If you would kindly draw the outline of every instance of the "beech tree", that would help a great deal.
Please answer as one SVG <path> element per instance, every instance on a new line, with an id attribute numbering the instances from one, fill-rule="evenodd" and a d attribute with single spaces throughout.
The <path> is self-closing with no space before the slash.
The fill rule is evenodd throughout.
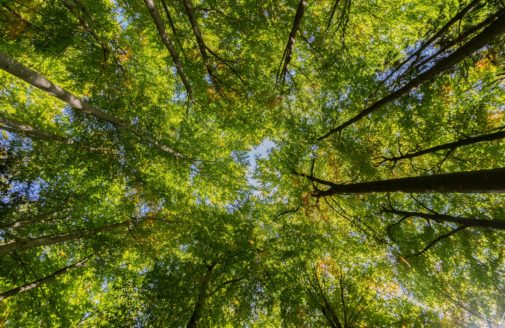
<path id="1" fill-rule="evenodd" d="M 237 1 L 197 0 L 82 0 L 38 1 L 0 0 L 0 322 L 7 327 L 324 327 L 499 326 L 503 324 L 505 272 L 505 198 L 504 106 L 505 8 L 502 0 L 321 0 Z"/>

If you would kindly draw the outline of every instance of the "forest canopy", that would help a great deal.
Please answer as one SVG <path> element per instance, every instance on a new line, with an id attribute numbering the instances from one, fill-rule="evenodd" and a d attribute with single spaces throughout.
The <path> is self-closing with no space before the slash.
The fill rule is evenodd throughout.
<path id="1" fill-rule="evenodd" d="M 505 1 L 499 0 L 291 0 L 0 0 L 0 327 L 503 327 L 505 320 Z"/>

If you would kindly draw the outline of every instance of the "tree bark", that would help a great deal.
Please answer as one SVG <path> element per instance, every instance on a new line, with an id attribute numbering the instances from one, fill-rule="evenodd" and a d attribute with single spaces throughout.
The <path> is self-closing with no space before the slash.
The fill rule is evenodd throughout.
<path id="1" fill-rule="evenodd" d="M 281 81 L 284 82 L 287 73 L 288 67 L 292 58 L 292 54 L 294 46 L 296 39 L 296 35 L 298 31 L 307 5 L 307 0 L 300 0 L 298 6 L 297 10 L 293 24 L 283 56 L 283 64 L 282 69 L 280 74 L 277 78 L 277 82 Z"/>
<path id="2" fill-rule="evenodd" d="M 471 171 L 433 175 L 392 179 L 383 180 L 350 184 L 337 184 L 310 176 L 301 174 L 312 181 L 324 184 L 331 187 L 325 190 L 318 190 L 313 193 L 313 197 L 322 197 L 340 194 L 356 193 L 391 192 L 420 193 L 501 193 L 505 192 L 505 168 L 496 168 L 487 170 Z"/>
<path id="3" fill-rule="evenodd" d="M 150 136 L 140 131 L 133 126 L 126 122 L 98 109 L 83 101 L 73 94 L 54 84 L 41 75 L 4 54 L 0 52 L 0 68 L 9 73 L 42 90 L 52 95 L 65 102 L 76 110 L 110 123 L 117 127 L 130 132 L 144 140 L 146 140 L 152 145 L 164 152 L 176 157 L 185 157 L 171 148 L 161 144 Z"/>
<path id="4" fill-rule="evenodd" d="M 99 233 L 113 230 L 119 228 L 128 226 L 131 222 L 129 219 L 128 221 L 122 222 L 87 230 L 44 236 L 19 240 L 12 240 L 2 244 L 0 244 L 0 255 L 17 250 L 21 250 L 39 246 L 43 246 L 61 243 L 66 241 L 82 239 L 93 236 Z"/>
<path id="5" fill-rule="evenodd" d="M 191 86 L 185 74 L 178 54 L 167 32 L 164 24 L 155 5 L 153 0 L 144 0 L 146 6 L 156 26 L 163 43 L 167 49 L 173 61 L 176 68 L 178 74 L 188 94 L 188 97 L 192 102 L 193 98 L 193 94 Z"/>
<path id="6" fill-rule="evenodd" d="M 438 222 L 450 222 L 455 223 L 462 226 L 471 227 L 475 227 L 490 228 L 500 230 L 505 230 L 505 220 L 499 220 L 481 219 L 462 217 L 443 214 L 404 211 L 393 209 L 385 209 L 381 212 L 388 213 L 398 215 L 405 217 L 418 217 L 432 220 Z"/>
<path id="7" fill-rule="evenodd" d="M 83 266 L 89 260 L 89 256 L 87 258 L 58 270 L 47 276 L 29 283 L 2 293 L 0 295 L 0 302 L 4 300 L 9 297 L 31 290 L 41 285 L 53 280 L 57 277 L 64 274 L 69 271 Z"/>
<path id="8" fill-rule="evenodd" d="M 396 162 L 400 160 L 406 159 L 410 159 L 424 155 L 437 152 L 441 150 L 454 150 L 461 147 L 469 145 L 487 141 L 491 141 L 500 139 L 505 138 L 505 131 L 498 132 L 471 137 L 459 140 L 444 144 L 439 145 L 415 152 L 405 154 L 405 155 L 389 157 L 383 157 L 383 162 L 387 161 L 392 162 Z"/>
<path id="9" fill-rule="evenodd" d="M 360 120 L 411 91 L 425 82 L 432 80 L 446 70 L 458 63 L 496 38 L 505 32 L 505 14 L 501 13 L 500 17 L 483 31 L 459 48 L 446 58 L 440 60 L 431 68 L 417 76 L 404 86 L 374 103 L 362 111 L 352 118 L 337 127 L 332 129 L 327 133 L 319 138 L 319 141 L 324 139 L 337 132 L 338 132 Z"/>
<path id="10" fill-rule="evenodd" d="M 207 292 L 212 275 L 214 267 L 215 267 L 216 263 L 211 263 L 213 264 L 207 266 L 207 270 L 204 275 L 200 283 L 198 295 L 193 310 L 192 314 L 186 326 L 188 328 L 197 328 L 198 322 L 201 317 L 202 311 L 206 300 L 208 296 Z"/>

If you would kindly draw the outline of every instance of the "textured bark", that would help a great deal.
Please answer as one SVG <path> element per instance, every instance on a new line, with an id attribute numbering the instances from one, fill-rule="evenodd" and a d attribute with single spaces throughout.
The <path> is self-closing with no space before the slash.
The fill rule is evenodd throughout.
<path id="1" fill-rule="evenodd" d="M 283 56 L 283 63 L 282 69 L 280 73 L 277 77 L 277 82 L 284 82 L 287 71 L 292 58 L 292 54 L 296 40 L 296 35 L 298 31 L 307 5 L 307 0 L 300 0 L 295 17 L 293 24 Z"/>
<path id="2" fill-rule="evenodd" d="M 499 220 L 481 219 L 462 217 L 443 214 L 431 213 L 414 212 L 397 210 L 393 209 L 385 209 L 381 212 L 388 213 L 398 215 L 405 217 L 418 217 L 432 220 L 438 222 L 450 222 L 455 223 L 462 226 L 469 227 L 476 227 L 489 228 L 501 230 L 505 230 L 505 220 Z"/>
<path id="3" fill-rule="evenodd" d="M 439 61 L 431 68 L 417 76 L 404 86 L 379 100 L 362 111 L 355 116 L 337 127 L 332 129 L 317 140 L 322 140 L 337 132 L 341 131 L 345 128 L 364 118 L 370 114 L 378 110 L 409 92 L 413 89 L 428 81 L 432 80 L 440 74 L 450 68 L 486 45 L 505 32 L 505 14 L 501 14 L 500 17 L 484 30 L 465 44 L 456 50 L 449 56 Z"/>
<path id="4" fill-rule="evenodd" d="M 356 193 L 391 192 L 422 193 L 501 193 L 505 192 L 505 168 L 497 168 L 495 169 L 442 174 L 425 176 L 401 178 L 358 183 L 352 184 L 336 184 L 331 182 L 305 175 L 302 175 L 313 181 L 324 184 L 331 187 L 325 190 L 314 191 L 313 196 L 318 197 L 322 197 L 339 194 Z"/>
<path id="5" fill-rule="evenodd" d="M 193 94 L 191 86 L 185 74 L 178 54 L 175 49 L 173 44 L 168 34 L 167 34 L 165 26 L 157 10 L 153 0 L 144 0 L 146 6 L 156 26 L 163 43 L 167 49 L 173 61 L 176 68 L 178 74 L 181 79 L 184 86 L 188 94 L 188 97 L 191 101 L 193 98 Z"/>
<path id="6" fill-rule="evenodd" d="M 389 157 L 384 157 L 383 162 L 387 161 L 394 162 L 405 159 L 410 159 L 424 155 L 437 152 L 441 150 L 454 150 L 461 147 L 478 143 L 483 142 L 497 140 L 505 138 L 505 131 L 498 132 L 471 137 L 444 144 L 439 145 L 415 152 L 405 154 L 405 155 Z"/>
<path id="7" fill-rule="evenodd" d="M 26 249 L 34 247 L 56 244 L 72 240 L 77 240 L 93 236 L 99 233 L 110 231 L 122 227 L 126 227 L 132 222 L 129 220 L 127 221 L 118 223 L 87 230 L 51 235 L 34 238 L 30 238 L 19 240 L 12 240 L 2 244 L 0 244 L 0 256 L 9 252 Z"/>
<path id="8" fill-rule="evenodd" d="M 176 157 L 183 157 L 181 154 L 167 146 L 160 143 L 148 135 L 140 131 L 125 121 L 115 117 L 92 106 L 71 93 L 56 85 L 35 71 L 23 65 L 15 60 L 0 52 L 0 68 L 7 72 L 44 91 L 52 95 L 65 102 L 76 110 L 88 115 L 90 115 L 112 124 L 118 128 L 123 129 L 132 133 L 164 152 Z"/>
<path id="9" fill-rule="evenodd" d="M 9 297 L 31 290 L 41 285 L 51 281 L 57 277 L 64 274 L 69 271 L 80 267 L 84 266 L 89 257 L 80 261 L 56 271 L 51 274 L 47 276 L 29 283 L 2 293 L 0 295 L 0 301 L 2 301 Z"/>

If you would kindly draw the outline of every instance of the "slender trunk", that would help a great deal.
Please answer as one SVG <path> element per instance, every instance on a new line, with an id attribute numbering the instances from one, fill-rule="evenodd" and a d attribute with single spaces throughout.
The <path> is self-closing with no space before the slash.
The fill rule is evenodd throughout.
<path id="1" fill-rule="evenodd" d="M 0 128 L 4 129 L 11 132 L 24 135 L 32 139 L 36 139 L 66 144 L 84 150 L 91 152 L 95 152 L 103 154 L 112 154 L 116 152 L 114 149 L 91 147 L 83 144 L 72 139 L 70 139 L 51 133 L 41 130 L 24 123 L 10 119 L 5 118 L 0 116 Z"/>
<path id="2" fill-rule="evenodd" d="M 323 302 L 318 301 L 319 304 L 325 318 L 332 328 L 344 328 L 341 323 L 335 311 L 333 306 L 329 300 L 323 287 L 318 275 L 317 268 L 314 272 L 315 278 L 315 284 L 318 286 L 313 286 L 315 293 L 316 299 L 320 297 Z"/>
<path id="3" fill-rule="evenodd" d="M 191 101 L 193 98 L 193 94 L 191 86 L 184 72 L 178 53 L 177 53 L 169 36 L 166 31 L 165 26 L 157 10 L 153 0 L 144 0 L 146 6 L 156 26 L 163 43 L 167 49 L 173 61 L 176 68 L 178 74 L 188 94 L 188 97 Z"/>
<path id="4" fill-rule="evenodd" d="M 4 300 L 9 297 L 31 290 L 41 285 L 53 280 L 57 277 L 64 274 L 70 270 L 72 270 L 84 266 L 89 257 L 58 270 L 47 276 L 29 283 L 2 293 L 0 295 L 0 302 Z"/>
<path id="5" fill-rule="evenodd" d="M 424 83 L 433 79 L 443 72 L 461 61 L 493 40 L 505 32 L 505 14 L 501 14 L 499 18 L 495 21 L 483 31 L 452 53 L 452 54 L 436 63 L 433 67 L 417 76 L 404 86 L 374 103 L 362 111 L 352 118 L 337 127 L 332 129 L 317 140 L 322 140 L 333 134 L 340 131 L 365 117 L 397 99 Z"/>
<path id="6" fill-rule="evenodd" d="M 397 66 L 383 81 L 386 81 L 397 72 L 397 71 L 414 58 L 418 58 L 421 54 L 424 49 L 425 49 L 431 44 L 445 33 L 447 32 L 447 30 L 459 20 L 460 20 L 472 9 L 479 4 L 480 0 L 474 0 L 471 2 L 453 17 L 439 30 L 429 39 L 421 45 L 417 51 L 416 51 Z"/>
<path id="7" fill-rule="evenodd" d="M 179 38 L 176 36 L 179 36 L 179 33 L 171 16 L 169 8 L 165 0 L 161 0 L 162 6 L 166 15 L 171 29 L 175 39 L 178 45 L 180 50 L 183 51 L 184 48 L 183 47 L 181 43 Z"/>
<path id="8" fill-rule="evenodd" d="M 306 175 L 302 175 L 315 182 L 321 183 L 331 187 L 325 190 L 317 190 L 312 195 L 316 197 L 324 197 L 338 194 L 357 193 L 390 192 L 421 193 L 501 193 L 505 192 L 505 168 L 496 168 L 487 170 L 471 171 L 433 175 L 414 177 L 400 178 L 350 184 L 338 184 Z"/>
<path id="9" fill-rule="evenodd" d="M 414 212 L 397 210 L 393 209 L 385 209 L 381 212 L 404 216 L 405 217 L 418 217 L 432 220 L 438 222 L 450 222 L 458 224 L 462 226 L 471 227 L 479 227 L 496 229 L 501 230 L 505 230 L 505 220 L 499 220 L 481 219 L 462 217 L 443 214 L 431 213 Z"/>
<path id="10" fill-rule="evenodd" d="M 505 9 L 500 9 L 495 13 L 491 15 L 487 18 L 478 24 L 467 29 L 458 35 L 458 37 L 447 42 L 442 45 L 436 52 L 424 59 L 418 63 L 415 63 L 414 67 L 418 70 L 423 66 L 435 58 L 439 57 L 442 54 L 448 49 L 449 49 L 455 45 L 463 42 L 468 36 L 472 34 L 493 22 L 498 17 L 505 12 Z"/>
<path id="11" fill-rule="evenodd" d="M 30 224 L 47 223 L 61 220 L 62 219 L 58 217 L 54 218 L 51 218 L 54 214 L 59 212 L 62 209 L 58 209 L 48 212 L 33 216 L 34 217 L 22 219 L 12 222 L 0 224 L 0 229 L 4 230 L 17 228 Z"/>
<path id="12" fill-rule="evenodd" d="M 204 42 L 198 23 L 194 14 L 194 10 L 192 4 L 190 0 L 182 0 L 183 4 L 194 34 L 205 66 L 215 88 L 218 89 L 218 82 L 212 69 L 208 56 L 207 51 L 207 47 Z"/>
<path id="13" fill-rule="evenodd" d="M 38 139 L 55 142 L 68 144 L 72 144 L 73 140 L 62 137 L 58 135 L 43 131 L 35 128 L 27 124 L 0 116 L 0 128 L 16 133 L 31 137 Z"/>
<path id="14" fill-rule="evenodd" d="M 213 270 L 216 264 L 214 263 L 209 266 L 207 266 L 207 270 L 204 275 L 200 283 L 198 295 L 193 310 L 192 314 L 186 326 L 188 328 L 193 328 L 197 327 L 198 322 L 201 317 L 202 311 L 206 300 L 208 296 L 207 292 L 212 275 Z"/>
<path id="15" fill-rule="evenodd" d="M 73 94 L 54 84 L 41 75 L 4 54 L 0 52 L 0 68 L 9 73 L 42 90 L 52 95 L 65 102 L 73 108 L 81 112 L 95 117 L 102 120 L 110 123 L 117 127 L 128 131 L 145 140 L 162 151 L 178 158 L 183 156 L 176 151 L 166 146 L 161 144 L 156 140 L 142 132 L 138 130 L 133 126 L 126 122 L 98 109 L 83 101 Z"/>
<path id="16" fill-rule="evenodd" d="M 277 77 L 277 82 L 281 81 L 284 82 L 287 71 L 292 58 L 292 54 L 294 46 L 296 39 L 296 35 L 298 31 L 307 5 L 307 0 L 300 0 L 298 6 L 297 10 L 293 24 L 283 56 L 283 64 L 281 72 Z"/>
<path id="17" fill-rule="evenodd" d="M 99 44 L 102 49 L 105 62 L 107 60 L 111 51 L 108 45 L 104 42 L 101 39 L 88 23 L 84 17 L 80 14 L 78 6 L 80 6 L 82 11 L 85 13 L 87 12 L 83 8 L 83 3 L 74 3 L 68 0 L 62 0 L 63 5 L 76 17 L 81 25 L 95 40 Z"/>
<path id="18" fill-rule="evenodd" d="M 131 222 L 129 219 L 128 221 L 122 222 L 87 230 L 44 236 L 19 240 L 12 240 L 2 244 L 0 244 L 0 255 L 17 250 L 21 250 L 39 246 L 43 246 L 61 243 L 66 241 L 82 239 L 93 236 L 99 233 L 113 230 L 119 228 L 128 226 Z"/>
<path id="19" fill-rule="evenodd" d="M 388 157 L 384 157 L 383 162 L 387 161 L 392 162 L 396 162 L 400 160 L 406 159 L 410 159 L 424 155 L 437 152 L 441 150 L 454 150 L 461 147 L 478 143 L 487 141 L 491 141 L 505 138 L 505 131 L 498 132 L 471 137 L 459 140 L 444 144 L 439 145 L 415 152 L 399 156 Z"/>

